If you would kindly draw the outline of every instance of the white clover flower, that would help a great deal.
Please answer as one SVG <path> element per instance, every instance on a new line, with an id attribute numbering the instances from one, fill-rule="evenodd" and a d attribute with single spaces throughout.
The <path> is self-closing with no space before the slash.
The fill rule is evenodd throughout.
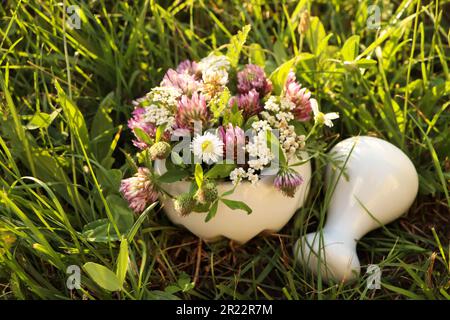
<path id="1" fill-rule="evenodd" d="M 229 69 L 230 65 L 230 63 L 227 57 L 223 55 L 219 55 L 211 54 L 210 55 L 200 60 L 198 64 L 199 70 L 203 73 L 207 71 L 207 70 L 211 70 L 215 69 L 216 70 L 220 69 L 225 70 L 225 71 Z"/>
<path id="2" fill-rule="evenodd" d="M 226 85 L 228 82 L 228 72 L 224 69 L 217 69 L 211 68 L 213 69 L 208 69 L 203 72 L 202 77 L 203 82 L 201 86 L 201 90 L 204 96 L 209 100 L 214 98 L 225 89 Z"/>
<path id="3" fill-rule="evenodd" d="M 217 162 L 222 158 L 223 154 L 223 149 L 224 145 L 222 141 L 215 135 L 209 132 L 205 133 L 205 134 L 196 136 L 191 144 L 191 148 L 195 156 L 205 163 L 209 164 Z"/>
<path id="4" fill-rule="evenodd" d="M 325 114 L 320 111 L 316 100 L 315 99 L 311 99 L 311 107 L 314 115 L 314 119 L 316 123 L 323 124 L 329 127 L 333 127 L 333 122 L 331 121 L 339 118 L 339 114 L 335 112 L 327 113 Z"/>
<path id="5" fill-rule="evenodd" d="M 208 69 L 203 72 L 202 77 L 204 83 L 211 83 L 217 85 L 225 86 L 228 82 L 228 74 L 226 70 L 224 69 Z"/>

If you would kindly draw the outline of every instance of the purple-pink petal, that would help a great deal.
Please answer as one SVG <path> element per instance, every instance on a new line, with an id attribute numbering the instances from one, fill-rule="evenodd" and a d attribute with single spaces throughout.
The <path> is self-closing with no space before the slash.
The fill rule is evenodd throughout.
<path id="1" fill-rule="evenodd" d="M 152 203 L 158 199 L 158 192 L 155 187 L 151 179 L 151 175 L 149 169 L 143 167 L 139 167 L 137 173 L 132 177 L 122 180 L 120 188 L 120 191 L 125 199 L 126 199 L 130 207 L 134 212 L 139 213 L 143 211 L 148 205 Z"/>

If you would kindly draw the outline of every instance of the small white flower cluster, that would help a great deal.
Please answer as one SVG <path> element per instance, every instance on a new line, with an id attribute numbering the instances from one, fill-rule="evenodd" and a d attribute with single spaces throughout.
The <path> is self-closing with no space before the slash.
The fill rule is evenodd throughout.
<path id="1" fill-rule="evenodd" d="M 165 87 L 155 87 L 146 95 L 146 99 L 150 101 L 151 103 L 160 104 L 164 106 L 170 110 L 175 111 L 178 105 L 178 101 L 182 94 L 181 90 L 175 87 L 167 86 Z"/>
<path id="2" fill-rule="evenodd" d="M 291 112 L 296 106 L 289 100 L 282 97 L 278 103 L 277 97 L 271 95 L 264 106 L 265 111 L 261 112 L 262 117 L 267 121 L 271 127 L 279 130 L 279 140 L 282 148 L 288 158 L 292 157 L 298 149 L 305 147 L 305 136 L 296 134 L 294 125 L 289 125 L 289 121 L 293 120 L 295 115 Z"/>
<path id="3" fill-rule="evenodd" d="M 256 133 L 249 142 L 246 147 L 246 149 L 250 157 L 248 164 L 250 167 L 256 170 L 261 170 L 273 160 L 274 156 L 270 149 L 267 145 L 267 135 L 266 131 L 271 129 L 265 121 L 257 121 L 252 124 L 253 129 L 255 129 Z"/>
<path id="4" fill-rule="evenodd" d="M 296 135 L 295 129 L 293 125 L 287 125 L 283 128 L 279 128 L 280 132 L 279 140 L 284 151 L 288 157 L 292 157 L 299 149 L 303 149 L 305 146 L 305 135 Z"/>
<path id="5" fill-rule="evenodd" d="M 145 107 L 145 112 L 144 117 L 145 121 L 149 123 L 153 123 L 157 126 L 164 125 L 162 124 L 167 124 L 166 129 L 166 130 L 170 130 L 175 123 L 175 119 L 171 112 L 167 109 L 163 107 L 159 106 L 155 104 L 151 104 L 151 105 Z"/>
<path id="6" fill-rule="evenodd" d="M 272 129 L 266 120 L 261 120 L 253 123 L 252 124 L 255 134 L 248 143 L 245 148 L 248 153 L 250 158 L 248 162 L 249 167 L 246 172 L 243 168 L 237 168 L 231 172 L 230 177 L 234 184 L 240 183 L 242 179 L 247 178 L 252 184 L 256 184 L 259 180 L 259 176 L 255 171 L 260 171 L 274 159 L 274 155 L 268 146 L 267 147 L 266 131 Z"/>
<path id="7" fill-rule="evenodd" d="M 252 184 L 256 184 L 259 180 L 259 178 L 258 174 L 255 174 L 255 170 L 253 168 L 249 168 L 246 172 L 242 167 L 241 167 L 234 169 L 230 174 L 230 178 L 233 184 L 236 185 L 240 183 L 244 178 L 247 178 Z"/>

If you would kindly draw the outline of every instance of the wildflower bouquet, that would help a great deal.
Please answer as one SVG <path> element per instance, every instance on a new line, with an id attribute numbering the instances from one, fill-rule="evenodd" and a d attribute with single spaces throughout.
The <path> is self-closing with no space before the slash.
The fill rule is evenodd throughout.
<path id="1" fill-rule="evenodd" d="M 173 206 L 178 213 L 184 216 L 194 212 L 208 212 L 207 221 L 216 214 L 219 200 L 232 209 L 241 209 L 250 213 L 252 209 L 242 201 L 233 201 L 224 197 L 231 195 L 239 183 L 250 183 L 256 186 L 263 175 L 273 177 L 273 187 L 287 197 L 293 197 L 297 189 L 305 181 L 294 167 L 304 163 L 305 145 L 313 138 L 319 123 L 332 127 L 332 120 L 339 118 L 337 113 L 322 114 L 316 101 L 309 90 L 301 86 L 292 70 L 286 76 L 279 92 L 275 92 L 271 81 L 260 66 L 253 64 L 240 65 L 231 62 L 228 56 L 213 53 L 197 62 L 185 60 L 175 68 L 167 71 L 159 86 L 152 89 L 143 97 L 134 102 L 135 107 L 128 125 L 134 135 L 133 143 L 140 151 L 138 158 L 142 165 L 134 176 L 122 181 L 121 192 L 134 212 L 141 212 L 160 197 L 173 198 Z M 190 189 L 180 194 L 169 194 L 163 186 L 179 181 L 190 181 Z M 217 186 L 219 181 L 229 181 L 230 190 L 220 195 Z"/>

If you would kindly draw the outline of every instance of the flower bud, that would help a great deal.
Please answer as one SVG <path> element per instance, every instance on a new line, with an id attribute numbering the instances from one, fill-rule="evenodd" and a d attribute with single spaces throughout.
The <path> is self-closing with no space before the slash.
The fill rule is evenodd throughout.
<path id="1" fill-rule="evenodd" d="M 209 204 L 213 202 L 217 199 L 218 195 L 218 191 L 216 186 L 215 183 L 211 182 L 207 182 L 203 184 L 201 188 L 199 188 L 195 195 L 195 198 L 199 203 L 204 204 Z"/>
<path id="2" fill-rule="evenodd" d="M 183 193 L 176 197 L 174 201 L 174 207 L 175 209 L 180 215 L 185 216 L 192 212 L 195 206 L 196 202 L 193 197 L 191 193 Z"/>
<path id="3" fill-rule="evenodd" d="M 170 144 L 164 141 L 160 141 L 152 145 L 149 149 L 149 153 L 150 157 L 152 160 L 161 159 L 165 159 L 169 155 L 171 151 L 171 147 Z"/>
<path id="4" fill-rule="evenodd" d="M 298 28 L 298 32 L 301 34 L 305 34 L 308 29 L 309 29 L 310 23 L 310 16 L 308 11 L 306 10 L 304 11 L 303 11 L 300 18 L 300 22 Z"/>

